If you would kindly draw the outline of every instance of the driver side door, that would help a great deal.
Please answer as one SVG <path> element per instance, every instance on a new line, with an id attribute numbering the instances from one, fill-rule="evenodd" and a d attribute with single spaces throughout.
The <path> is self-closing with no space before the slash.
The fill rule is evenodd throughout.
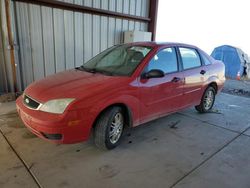
<path id="1" fill-rule="evenodd" d="M 184 80 L 182 72 L 179 71 L 179 65 L 176 50 L 173 46 L 168 48 L 165 48 L 157 52 L 153 58 L 149 62 L 144 69 L 143 73 L 145 74 L 151 70 L 156 69 L 160 70 L 164 72 L 164 77 L 156 78 L 145 78 L 143 77 L 139 78 L 140 95 L 141 105 L 140 107 L 141 111 L 141 123 L 149 121 L 158 117 L 169 113 L 177 110 L 182 107 L 183 83 Z"/>

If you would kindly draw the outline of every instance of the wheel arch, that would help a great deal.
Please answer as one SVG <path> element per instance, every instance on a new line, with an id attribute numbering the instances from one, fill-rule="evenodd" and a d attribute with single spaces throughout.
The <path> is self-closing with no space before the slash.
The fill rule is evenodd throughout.
<path id="1" fill-rule="evenodd" d="M 131 109 L 125 104 L 123 103 L 115 103 L 111 104 L 102 109 L 95 118 L 94 122 L 92 126 L 93 130 L 95 128 L 96 124 L 97 121 L 104 112 L 109 109 L 116 106 L 119 107 L 121 107 L 123 112 L 124 112 L 125 120 L 125 126 L 130 127 L 134 126 L 133 125 L 133 117 Z"/>
<path id="2" fill-rule="evenodd" d="M 214 88 L 216 93 L 214 94 L 217 94 L 218 88 L 218 86 L 216 82 L 214 81 L 210 83 L 209 82 L 208 87 L 213 87 Z"/>
<path id="3" fill-rule="evenodd" d="M 218 93 L 219 89 L 219 85 L 218 84 L 219 80 L 218 77 L 214 76 L 211 76 L 211 78 L 210 76 L 204 84 L 203 87 L 203 94 L 208 87 L 213 87 L 215 89 L 216 95 Z"/>

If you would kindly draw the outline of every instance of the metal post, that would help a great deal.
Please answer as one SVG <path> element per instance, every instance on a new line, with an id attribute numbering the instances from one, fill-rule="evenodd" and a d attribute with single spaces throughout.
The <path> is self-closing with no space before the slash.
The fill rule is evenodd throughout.
<path id="1" fill-rule="evenodd" d="M 150 20 L 148 29 L 150 33 L 151 31 L 152 33 L 152 41 L 155 41 L 156 33 L 157 16 L 158 12 L 158 0 L 150 0 L 150 5 L 149 16 Z"/>
<path id="2" fill-rule="evenodd" d="M 10 60 L 12 71 L 13 82 L 14 90 L 15 94 L 17 91 L 17 86 L 16 69 L 15 63 L 14 48 L 14 43 L 12 33 L 11 24 L 10 7 L 10 0 L 5 0 L 5 4 L 6 18 L 7 28 L 8 38 L 10 54 Z"/>

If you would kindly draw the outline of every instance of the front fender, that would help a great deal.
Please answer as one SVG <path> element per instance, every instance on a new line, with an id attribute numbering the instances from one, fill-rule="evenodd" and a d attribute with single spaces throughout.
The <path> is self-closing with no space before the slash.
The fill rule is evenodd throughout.
<path id="1" fill-rule="evenodd" d="M 129 109 L 131 118 L 133 123 L 132 122 L 132 126 L 140 124 L 139 123 L 139 101 L 135 96 L 127 95 L 121 95 L 123 96 L 115 97 L 109 97 L 100 101 L 93 106 L 90 111 L 90 113 L 94 115 L 93 118 L 93 123 L 99 115 L 99 114 L 109 107 L 114 105 L 117 104 L 122 104 L 126 106 Z"/>

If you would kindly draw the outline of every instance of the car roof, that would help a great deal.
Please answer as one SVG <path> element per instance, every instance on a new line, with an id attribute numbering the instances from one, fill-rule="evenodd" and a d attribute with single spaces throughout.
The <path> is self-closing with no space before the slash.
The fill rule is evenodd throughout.
<path id="1" fill-rule="evenodd" d="M 199 48 L 193 45 L 183 43 L 171 42 L 159 42 L 151 41 L 147 41 L 145 42 L 139 42 L 127 43 L 130 45 L 148 46 L 151 47 L 160 47 L 175 46 L 180 46 L 192 48 Z"/>

